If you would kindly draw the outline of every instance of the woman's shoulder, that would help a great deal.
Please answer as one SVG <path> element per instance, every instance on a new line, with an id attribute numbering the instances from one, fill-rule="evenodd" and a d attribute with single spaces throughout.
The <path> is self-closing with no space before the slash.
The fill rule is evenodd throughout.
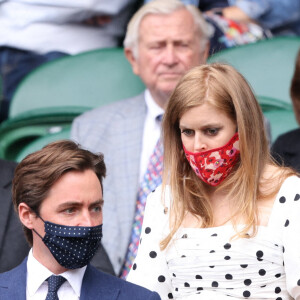
<path id="1" fill-rule="evenodd" d="M 163 188 L 163 187 L 161 184 L 160 186 L 150 193 L 147 199 L 147 204 L 148 206 L 157 207 L 165 207 L 165 206 L 169 207 L 170 205 L 171 197 L 170 190 L 170 186 L 168 186 L 168 185 Z"/>
<path id="2" fill-rule="evenodd" d="M 275 202 L 274 202 L 270 219 L 269 224 L 270 225 L 277 228 L 279 231 L 285 227 L 288 222 L 287 220 L 296 212 L 298 216 L 300 212 L 300 178 L 294 175 L 288 177 L 283 181 L 279 190 L 276 196 Z"/>
<path id="3" fill-rule="evenodd" d="M 264 193 L 268 193 L 273 191 L 277 191 L 287 186 L 293 186 L 293 184 L 297 182 L 299 183 L 300 178 L 296 175 L 298 174 L 292 170 L 292 169 L 280 167 L 272 164 L 273 165 L 267 165 L 264 169 L 261 178 L 260 184 L 261 192 Z"/>
<path id="4" fill-rule="evenodd" d="M 300 198 L 300 179 L 298 176 L 294 175 L 287 177 L 283 182 L 280 188 L 279 192 L 277 196 L 277 198 L 281 203 L 283 200 L 283 198 L 288 199 L 290 199 L 290 202 L 294 201 L 298 201 Z"/>

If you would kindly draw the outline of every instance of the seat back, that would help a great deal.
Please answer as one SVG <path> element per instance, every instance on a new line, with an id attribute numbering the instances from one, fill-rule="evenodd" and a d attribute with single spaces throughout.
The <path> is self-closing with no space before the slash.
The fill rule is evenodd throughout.
<path id="1" fill-rule="evenodd" d="M 55 107 L 61 107 L 76 106 L 90 108 L 97 107 L 110 102 L 134 96 L 144 90 L 144 86 L 139 77 L 133 74 L 131 67 L 125 56 L 122 48 L 109 48 L 96 50 L 83 53 L 77 55 L 64 57 L 48 63 L 46 63 L 29 74 L 20 84 L 15 93 L 10 106 L 9 115 L 9 119 L 26 112 L 38 109 L 42 109 L 46 110 Z"/>
<path id="2" fill-rule="evenodd" d="M 271 135 L 272 143 L 276 140 L 278 136 L 294 129 L 298 128 L 298 125 L 295 118 L 293 110 L 271 110 L 264 112 L 264 116 L 269 120 L 271 127 Z"/>
<path id="3" fill-rule="evenodd" d="M 255 94 L 280 99 L 286 102 L 290 102 L 289 90 L 293 73 L 294 72 L 296 56 L 300 46 L 300 37 L 278 37 L 272 39 L 264 40 L 254 43 L 223 50 L 215 54 L 208 59 L 208 63 L 217 62 L 223 62 L 228 63 L 233 66 L 244 75 L 254 90 Z"/>
<path id="4" fill-rule="evenodd" d="M 66 128 L 61 131 L 56 133 L 49 133 L 34 140 L 30 143 L 25 146 L 17 155 L 15 161 L 19 162 L 29 154 L 41 149 L 48 144 L 55 141 L 65 139 L 69 139 L 70 137 L 70 128 Z"/>

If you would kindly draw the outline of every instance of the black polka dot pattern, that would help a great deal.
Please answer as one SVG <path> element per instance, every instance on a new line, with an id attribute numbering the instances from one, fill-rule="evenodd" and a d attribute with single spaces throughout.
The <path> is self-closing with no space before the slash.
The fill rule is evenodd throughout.
<path id="1" fill-rule="evenodd" d="M 248 298 L 252 295 L 251 294 L 250 292 L 246 290 L 246 291 L 243 292 L 243 296 L 246 298 Z"/>
<path id="2" fill-rule="evenodd" d="M 250 286 L 252 282 L 251 279 L 246 279 L 245 281 L 244 279 L 244 283 L 246 286 Z"/>
<path id="3" fill-rule="evenodd" d="M 230 243 L 226 243 L 224 246 L 225 249 L 227 250 L 231 248 L 231 244 Z"/>
<path id="4" fill-rule="evenodd" d="M 275 289 L 275 293 L 278 294 L 281 292 L 281 288 L 280 287 L 276 287 Z"/>
<path id="5" fill-rule="evenodd" d="M 279 202 L 283 204 L 284 203 L 286 202 L 286 199 L 283 195 L 281 198 L 280 196 Z"/>
<path id="6" fill-rule="evenodd" d="M 260 269 L 258 273 L 259 273 L 260 276 L 264 276 L 266 273 L 267 272 L 263 269 Z"/>
<path id="7" fill-rule="evenodd" d="M 156 258 L 157 254 L 155 251 L 151 251 L 149 254 L 150 257 L 152 258 Z"/>
<path id="8" fill-rule="evenodd" d="M 150 227 L 146 227 L 145 229 L 145 233 L 148 234 L 151 232 L 151 228 Z"/>
<path id="9" fill-rule="evenodd" d="M 227 280 L 232 280 L 233 278 L 234 277 L 230 274 L 226 274 L 225 277 Z"/>
<path id="10" fill-rule="evenodd" d="M 263 256 L 263 251 L 260 250 L 256 252 L 256 255 L 258 258 L 262 258 Z"/>
<path id="11" fill-rule="evenodd" d="M 270 218 L 268 226 L 258 226 L 256 235 L 252 233 L 251 228 L 240 237 L 234 237 L 234 231 L 230 225 L 211 228 L 179 228 L 165 252 L 160 252 L 159 244 L 156 248 L 152 242 L 144 238 L 152 238 L 158 226 L 154 228 L 155 224 L 144 224 L 144 230 L 142 234 L 144 242 L 148 249 L 144 253 L 144 260 L 148 259 L 149 265 L 143 265 L 143 272 L 152 272 L 152 262 L 161 265 L 166 261 L 167 269 L 163 272 L 154 273 L 153 279 L 158 287 L 164 287 L 162 294 L 162 299 L 184 299 L 185 295 L 201 294 L 196 296 L 200 299 L 211 296 L 214 300 L 214 294 L 221 299 L 222 295 L 238 299 L 288 299 L 289 295 L 286 286 L 287 279 L 290 287 L 300 292 L 300 273 L 299 262 L 295 259 L 295 268 L 289 257 L 295 253 L 293 246 L 300 240 L 297 234 L 300 228 L 300 217 L 296 218 L 300 215 L 300 180 L 297 188 L 288 187 L 292 192 L 286 192 L 287 189 L 281 189 L 274 203 L 274 207 L 271 213 L 275 215 Z M 294 236 L 295 243 L 290 245 L 286 241 L 286 237 Z M 294 269 L 293 277 L 287 277 L 286 270 Z M 141 270 L 140 260 L 131 269 Z M 150 234 L 146 233 L 148 227 L 152 229 Z M 159 243 L 166 233 L 160 235 Z M 162 205 L 158 211 L 162 215 Z M 166 290 L 167 285 L 172 287 Z M 289 212 L 295 212 L 294 216 Z M 237 228 L 243 228 L 240 224 Z M 153 216 L 157 215 L 152 211 Z M 295 298 L 295 294 L 290 296 Z"/>

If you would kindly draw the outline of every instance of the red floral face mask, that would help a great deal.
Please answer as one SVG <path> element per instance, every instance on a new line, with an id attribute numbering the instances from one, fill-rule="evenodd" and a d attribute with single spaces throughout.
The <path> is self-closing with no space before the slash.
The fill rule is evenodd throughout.
<path id="1" fill-rule="evenodd" d="M 227 144 L 221 147 L 202 152 L 193 153 L 186 150 L 184 146 L 183 147 L 186 157 L 197 176 L 206 183 L 210 185 L 215 186 L 219 185 L 229 174 L 232 169 L 237 162 L 239 158 L 240 151 L 239 150 L 239 137 L 237 132 Z"/>

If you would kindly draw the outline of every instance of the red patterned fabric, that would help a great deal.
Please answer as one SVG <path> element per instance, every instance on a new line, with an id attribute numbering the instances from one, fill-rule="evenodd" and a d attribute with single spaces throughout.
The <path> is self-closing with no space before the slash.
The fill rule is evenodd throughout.
<path id="1" fill-rule="evenodd" d="M 215 186 L 219 184 L 227 177 L 239 158 L 240 151 L 239 150 L 239 137 L 237 132 L 229 142 L 225 145 L 219 148 L 212 149 L 207 151 L 195 153 L 187 151 L 183 145 L 185 153 L 187 159 L 198 177 L 205 182 L 210 185 Z"/>

